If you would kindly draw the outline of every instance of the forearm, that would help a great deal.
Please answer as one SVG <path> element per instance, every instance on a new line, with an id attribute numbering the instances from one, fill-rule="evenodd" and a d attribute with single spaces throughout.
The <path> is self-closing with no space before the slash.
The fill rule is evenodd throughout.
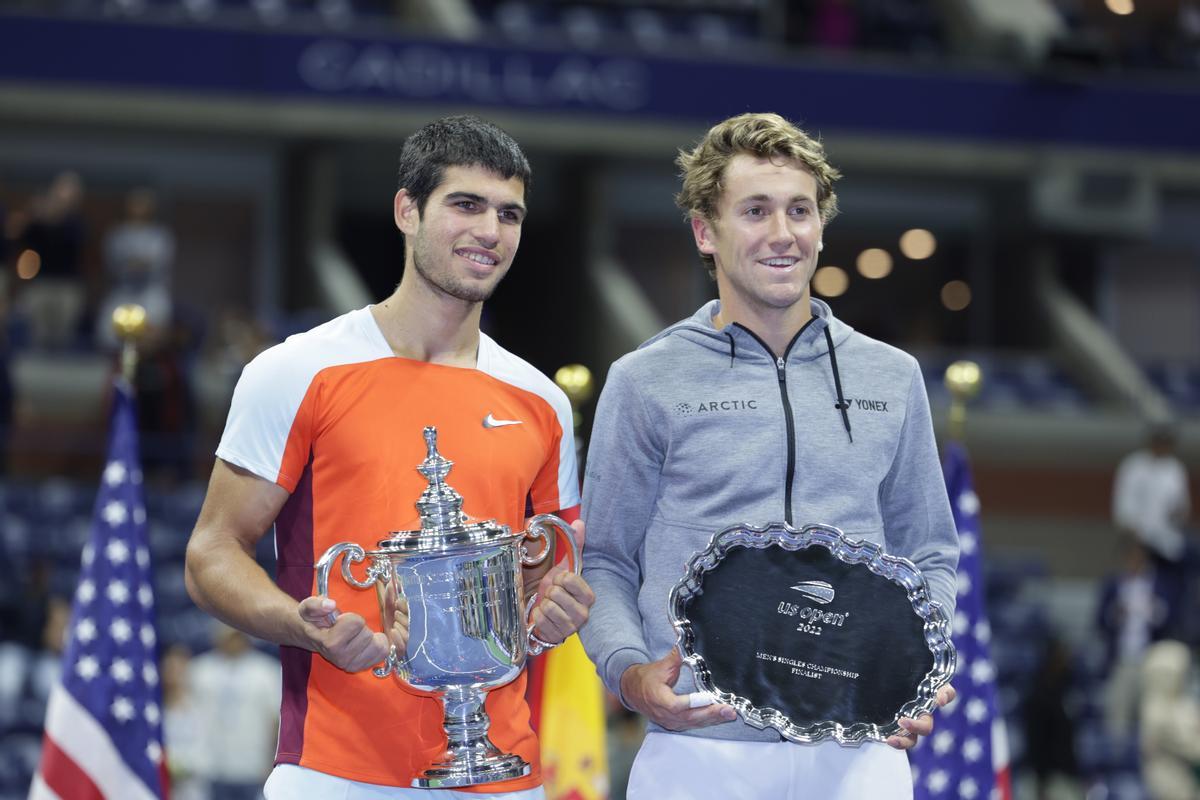
<path id="1" fill-rule="evenodd" d="M 298 613 L 298 602 L 276 586 L 270 577 L 241 544 L 228 538 L 211 535 L 198 528 L 188 545 L 185 569 L 185 582 L 189 594 L 198 607 L 226 623 L 253 636 L 273 643 L 313 650 L 314 646 Z"/>
<path id="2" fill-rule="evenodd" d="M 595 593 L 596 601 L 592 608 L 588 624 L 580 632 L 580 637 L 588 655 L 595 664 L 606 687 L 623 699 L 620 683 L 622 675 L 631 664 L 653 661 L 643 634 L 642 618 L 637 603 L 638 587 L 630 582 L 621 571 L 615 570 L 603 559 L 590 555 L 583 575 Z"/>
<path id="3" fill-rule="evenodd" d="M 957 588 L 956 572 L 959 558 L 959 536 L 951 510 L 944 477 L 939 461 L 928 403 L 919 371 L 914 373 L 910 387 L 906 415 L 892 466 L 881 488 L 880 500 L 888 552 L 911 559 L 925 576 L 934 600 L 941 604 L 946 615 L 952 615 L 956 604 Z"/>

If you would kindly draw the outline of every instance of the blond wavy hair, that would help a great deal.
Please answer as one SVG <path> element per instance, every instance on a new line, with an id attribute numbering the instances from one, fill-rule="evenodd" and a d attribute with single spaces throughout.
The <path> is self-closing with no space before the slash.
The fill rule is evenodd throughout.
<path id="1" fill-rule="evenodd" d="M 837 198 L 832 185 L 842 174 L 827 161 L 822 144 L 782 116 L 772 113 L 746 113 L 725 120 L 712 127 L 692 150 L 680 150 L 676 162 L 681 171 L 682 187 L 675 199 L 687 219 L 700 218 L 711 222 L 717 218 L 717 209 L 723 189 L 723 177 L 728 164 L 737 155 L 744 154 L 759 158 L 780 159 L 794 162 L 812 174 L 816 182 L 818 210 L 824 225 L 837 215 Z M 715 275 L 715 262 L 711 255 L 699 254 L 711 277 Z"/>

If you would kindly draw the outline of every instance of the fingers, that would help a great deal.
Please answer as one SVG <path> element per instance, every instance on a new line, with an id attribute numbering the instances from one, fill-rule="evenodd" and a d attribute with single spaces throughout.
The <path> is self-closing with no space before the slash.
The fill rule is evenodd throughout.
<path id="1" fill-rule="evenodd" d="M 571 523 L 571 526 L 574 531 L 576 543 L 581 554 L 585 545 L 586 536 L 585 529 L 585 525 L 582 519 L 578 519 Z"/>
<path id="2" fill-rule="evenodd" d="M 595 598 L 590 586 L 580 577 L 569 572 L 546 575 L 539 588 L 541 598 L 532 616 L 536 634 L 545 641 L 556 643 L 564 640 L 579 629 L 586 621 Z"/>
<path id="3" fill-rule="evenodd" d="M 669 687 L 674 687 L 679 679 L 682 663 L 681 655 L 677 649 L 673 648 L 665 656 L 654 664 L 662 665 L 663 671 L 664 684 Z"/>
<path id="4" fill-rule="evenodd" d="M 672 649 L 663 658 L 653 662 L 630 666 L 622 676 L 621 687 L 623 698 L 628 705 L 666 729 L 678 731 L 724 723 L 736 719 L 736 710 L 729 705 L 717 704 L 693 708 L 688 695 L 675 693 L 672 688 L 679 678 L 681 659 L 677 650 Z"/>
<path id="5" fill-rule="evenodd" d="M 933 716 L 927 714 L 923 714 L 915 719 L 909 718 L 901 718 L 897 723 L 904 729 L 903 733 L 892 736 L 887 739 L 887 744 L 897 749 L 906 750 L 916 745 L 920 736 L 927 736 L 932 733 L 934 726 Z"/>
<path id="6" fill-rule="evenodd" d="M 319 596 L 311 596 L 301 601 L 299 605 L 299 614 L 304 621 L 321 628 L 328 628 L 333 626 L 338 616 L 336 602 L 329 597 Z"/>
<path id="7" fill-rule="evenodd" d="M 934 729 L 934 720 L 931 714 L 923 714 L 915 718 L 901 718 L 897 723 L 905 730 L 901 733 L 887 738 L 887 744 L 897 749 L 906 750 L 914 747 L 920 737 L 931 735 Z M 948 683 L 939 688 L 936 698 L 937 707 L 943 707 L 953 702 L 956 697 L 956 690 Z"/>
<path id="8" fill-rule="evenodd" d="M 706 727 L 731 721 L 737 718 L 736 710 L 731 706 L 722 704 L 716 704 L 702 708 L 688 709 L 677 714 L 675 727 L 664 725 L 670 729 L 678 731 L 701 727 Z"/>
<path id="9" fill-rule="evenodd" d="M 915 746 L 917 739 L 911 734 L 905 733 L 888 737 L 886 743 L 895 749 L 902 750 L 907 750 Z"/>
<path id="10" fill-rule="evenodd" d="M 336 666 L 348 672 L 357 672 L 377 664 L 387 656 L 389 648 L 388 638 L 384 634 L 373 632 L 360 615 L 352 613 L 339 614 L 332 626 L 313 625 L 317 628 L 313 636 L 313 649 Z"/>
<path id="11" fill-rule="evenodd" d="M 364 670 L 380 662 L 386 657 L 389 646 L 387 638 L 381 633 L 376 633 L 366 628 L 365 623 L 337 653 L 338 658 L 333 662 L 347 672 L 356 672 Z"/>

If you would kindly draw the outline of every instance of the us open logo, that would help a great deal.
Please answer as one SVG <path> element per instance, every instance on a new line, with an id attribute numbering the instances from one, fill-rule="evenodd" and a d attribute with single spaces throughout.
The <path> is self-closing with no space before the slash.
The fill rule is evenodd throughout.
<path id="1" fill-rule="evenodd" d="M 822 610 L 816 606 L 803 606 L 797 603 L 782 600 L 777 608 L 777 613 L 791 617 L 797 617 L 800 621 L 797 632 L 818 636 L 822 635 L 825 626 L 843 627 L 851 612 L 834 612 Z M 826 581 L 803 581 L 789 588 L 799 592 L 808 599 L 819 605 L 826 605 L 832 602 L 836 594 L 834 587 Z"/>
<path id="2" fill-rule="evenodd" d="M 835 596 L 835 591 L 830 583 L 823 581 L 804 581 L 790 587 L 814 601 L 823 605 L 831 603 Z"/>

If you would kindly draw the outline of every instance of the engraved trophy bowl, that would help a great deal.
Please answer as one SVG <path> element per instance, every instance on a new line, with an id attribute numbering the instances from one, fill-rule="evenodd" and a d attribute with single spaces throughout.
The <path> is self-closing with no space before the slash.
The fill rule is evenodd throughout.
<path id="1" fill-rule="evenodd" d="M 527 530 L 515 532 L 493 520 L 471 522 L 462 511 L 463 497 L 444 481 L 453 464 L 438 453 L 436 427 L 424 428 L 427 457 L 417 468 L 429 483 L 416 503 L 420 516 L 420 529 L 394 532 L 370 551 L 351 541 L 331 546 L 316 563 L 318 595 L 327 595 L 329 574 L 340 557 L 343 580 L 360 589 L 376 588 L 384 631 L 392 645 L 387 661 L 373 672 L 382 679 L 393 673 L 408 690 L 441 698 L 448 746 L 411 784 L 420 788 L 455 788 L 527 776 L 532 767 L 518 755 L 501 752 L 488 738 L 489 719 L 483 705 L 488 691 L 507 684 L 518 676 L 528 656 L 540 654 L 544 645 L 533 634 L 529 618 L 538 597 L 523 603 L 522 567 L 540 565 L 550 553 L 552 532 L 561 532 L 568 546 L 571 569 L 578 575 L 582 565 L 573 530 L 565 521 L 549 513 L 533 517 Z M 370 559 L 363 581 L 352 575 L 351 564 Z M 541 539 L 541 550 L 531 556 L 527 545 Z M 407 631 L 399 615 L 408 610 Z"/>

